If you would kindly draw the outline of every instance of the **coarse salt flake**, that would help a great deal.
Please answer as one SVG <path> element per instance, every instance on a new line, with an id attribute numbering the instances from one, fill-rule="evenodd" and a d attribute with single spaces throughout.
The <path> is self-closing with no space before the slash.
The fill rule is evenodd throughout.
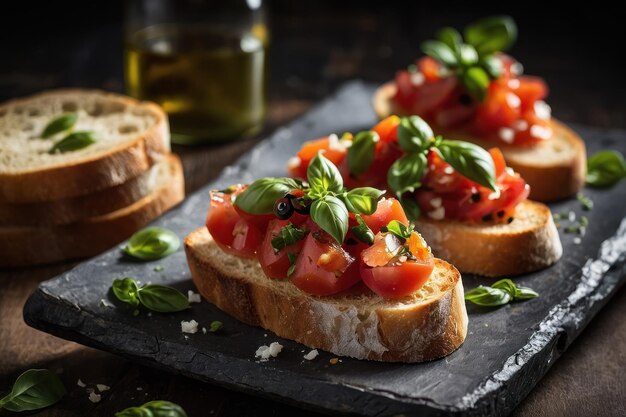
<path id="1" fill-rule="evenodd" d="M 316 349 L 314 349 L 302 357 L 305 357 L 303 358 L 310 361 L 311 360 L 315 359 L 319 354 L 318 350 Z"/>
<path id="2" fill-rule="evenodd" d="M 181 332 L 184 333 L 188 333 L 193 334 L 197 333 L 198 329 L 198 322 L 192 319 L 191 321 L 181 321 Z"/>
<path id="3" fill-rule="evenodd" d="M 189 290 L 188 291 L 188 299 L 189 303 L 199 303 L 201 302 L 201 298 L 200 294 L 193 292 L 195 291 Z"/>
<path id="4" fill-rule="evenodd" d="M 521 105 L 521 100 L 516 94 L 509 92 L 506 96 L 506 100 L 508 105 L 513 108 L 519 108 Z"/>
<path id="5" fill-rule="evenodd" d="M 436 220 L 442 220 L 445 216 L 445 208 L 443 207 L 439 207 L 427 213 L 430 218 Z"/>
<path id="6" fill-rule="evenodd" d="M 541 139 L 545 140 L 549 139 L 552 135 L 552 130 L 550 127 L 546 127 L 538 125 L 532 125 L 530 129 L 530 132 L 531 136 Z"/>
<path id="7" fill-rule="evenodd" d="M 288 169 L 293 169 L 298 168 L 301 164 L 301 159 L 297 156 L 295 156 L 288 159 L 287 165 Z"/>
<path id="8" fill-rule="evenodd" d="M 415 72 L 410 75 L 410 77 L 411 83 L 415 86 L 419 86 L 423 84 L 425 81 L 425 76 L 420 72 Z"/>
<path id="9" fill-rule="evenodd" d="M 93 403 L 97 403 L 101 401 L 102 397 L 101 395 L 94 392 L 91 392 L 89 395 L 89 401 L 91 401 Z"/>
<path id="10" fill-rule="evenodd" d="M 498 131 L 498 135 L 502 141 L 509 144 L 513 143 L 515 134 L 514 130 L 510 128 L 500 128 Z"/>
<path id="11" fill-rule="evenodd" d="M 260 346 L 255 353 L 255 357 L 259 357 L 263 361 L 267 361 L 271 357 L 276 357 L 282 351 L 283 347 L 280 343 L 276 342 L 272 342 L 269 346 L 265 345 Z"/>
<path id="12" fill-rule="evenodd" d="M 548 120 L 551 118 L 551 108 L 546 102 L 542 100 L 539 100 L 534 103 L 534 110 L 536 115 L 539 119 Z"/>
<path id="13" fill-rule="evenodd" d="M 110 387 L 104 384 L 96 384 L 96 388 L 97 388 L 99 392 L 102 392 L 110 390 Z"/>
<path id="14" fill-rule="evenodd" d="M 78 379 L 77 383 L 77 387 L 78 386 L 82 388 L 85 388 L 86 386 L 86 384 L 80 379 Z"/>

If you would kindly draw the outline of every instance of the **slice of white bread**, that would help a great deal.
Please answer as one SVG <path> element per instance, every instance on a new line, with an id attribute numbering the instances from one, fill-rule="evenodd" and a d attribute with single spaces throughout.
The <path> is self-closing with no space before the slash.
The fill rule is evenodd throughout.
<path id="1" fill-rule="evenodd" d="M 28 266 L 96 255 L 129 237 L 133 233 L 184 199 L 184 183 L 181 163 L 177 157 L 172 156 L 169 161 L 167 170 L 160 170 L 156 180 L 156 187 L 151 193 L 128 206 L 110 213 L 71 224 L 46 227 L 10 227 L 0 228 L 0 267 Z"/>
<path id="2" fill-rule="evenodd" d="M 531 147 L 517 147 L 485 140 L 481 140 L 464 131 L 433 126 L 434 132 L 447 138 L 467 141 L 475 143 L 485 148 L 499 147 L 502 151 L 508 165 L 520 174 L 531 187 L 530 198 L 534 200 L 546 202 L 562 200 L 573 195 L 584 186 L 586 166 L 586 151 L 584 142 L 577 134 L 561 122 L 552 118 L 553 138 Z M 396 105 L 392 99 L 396 91 L 396 85 L 392 82 L 388 82 L 377 89 L 373 98 L 373 104 L 375 112 L 381 119 L 393 114 L 404 115 L 403 110 Z"/>
<path id="3" fill-rule="evenodd" d="M 319 348 L 341 356 L 389 362 L 418 362 L 436 359 L 448 355 L 459 347 L 466 337 L 468 320 L 465 306 L 463 286 L 460 274 L 452 265 L 436 259 L 434 272 L 424 287 L 412 296 L 394 301 L 384 299 L 370 292 L 358 291 L 334 297 L 315 297 L 303 292 L 286 280 L 273 280 L 266 277 L 257 261 L 238 257 L 223 252 L 213 240 L 206 228 L 202 226 L 185 238 L 185 249 L 190 270 L 196 287 L 206 299 L 237 319 L 250 325 L 260 326 L 284 338 L 294 340 L 311 348 Z"/>
<path id="4" fill-rule="evenodd" d="M 491 277 L 512 276 L 543 269 L 556 262 L 561 256 L 563 251 L 559 236 L 549 208 L 543 204 L 531 201 L 525 201 L 517 206 L 514 220 L 509 224 L 498 224 L 472 223 L 448 220 L 438 221 L 422 217 L 416 221 L 416 228 L 430 245 L 434 255 L 454 264 L 462 273 L 472 273 Z"/>
<path id="5" fill-rule="evenodd" d="M 68 198 L 92 193 L 124 183 L 147 171 L 152 166 L 163 159 L 170 149 L 167 117 L 160 107 L 152 103 L 138 101 L 128 97 L 96 90 L 65 89 L 46 92 L 24 98 L 12 100 L 0 105 L 0 201 L 14 203 L 41 202 Z M 94 131 L 99 137 L 99 141 L 80 150 L 54 154 L 48 153 L 54 143 L 62 138 L 62 134 L 44 140 L 40 136 L 48 122 L 67 112 L 77 112 L 79 117 L 73 131 Z"/>

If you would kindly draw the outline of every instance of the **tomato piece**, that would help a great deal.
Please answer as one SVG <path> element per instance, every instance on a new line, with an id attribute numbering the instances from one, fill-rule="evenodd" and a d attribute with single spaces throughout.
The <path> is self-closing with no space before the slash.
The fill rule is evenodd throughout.
<path id="1" fill-rule="evenodd" d="M 504 173 L 505 175 L 506 163 L 503 154 L 499 148 L 490 148 L 489 152 L 494 162 L 496 178 L 500 178 Z"/>
<path id="2" fill-rule="evenodd" d="M 393 142 L 397 141 L 397 128 L 400 123 L 400 119 L 397 115 L 392 115 L 382 120 L 374 126 L 371 130 L 378 134 L 381 142 L 386 143 Z"/>
<path id="3" fill-rule="evenodd" d="M 316 231 L 311 233 L 305 238 L 301 253 L 296 262 L 296 266 L 291 278 L 291 282 L 304 292 L 319 296 L 327 296 L 335 294 L 350 288 L 360 280 L 358 262 L 329 236 L 324 232 Z"/>
<path id="4" fill-rule="evenodd" d="M 256 226 L 259 230 L 264 231 L 267 229 L 268 223 L 272 220 L 276 218 L 275 214 L 271 213 L 270 214 L 258 215 L 248 213 L 239 207 L 238 206 L 234 206 L 235 209 L 240 216 L 248 222 Z"/>
<path id="5" fill-rule="evenodd" d="M 536 101 L 541 100 L 547 96 L 548 92 L 548 86 L 542 78 L 533 76 L 522 76 L 517 79 L 514 79 L 509 82 L 510 89 L 521 99 L 521 107 L 522 111 L 532 110 Z"/>
<path id="6" fill-rule="evenodd" d="M 475 122 L 476 129 L 483 134 L 489 133 L 497 130 L 502 127 L 508 127 L 512 126 L 514 122 L 520 118 L 521 114 L 521 101 L 518 96 L 500 83 L 496 82 L 492 82 L 489 87 L 485 98 L 482 104 L 478 107 Z"/>
<path id="7" fill-rule="evenodd" d="M 230 246 L 231 252 L 238 256 L 250 258 L 255 257 L 257 251 L 263 239 L 263 232 L 258 227 L 242 218 L 240 218 L 232 230 L 233 239 Z"/>
<path id="8" fill-rule="evenodd" d="M 437 110 L 450 99 L 457 86 L 457 82 L 456 77 L 450 76 L 431 82 L 427 82 L 416 88 L 415 100 L 410 108 L 412 113 L 427 118 L 432 118 Z"/>
<path id="9" fill-rule="evenodd" d="M 291 265 L 288 254 L 291 254 L 296 257 L 300 252 L 304 243 L 304 239 L 299 240 L 294 244 L 286 246 L 276 253 L 271 242 L 275 237 L 279 235 L 281 229 L 290 223 L 297 227 L 301 225 L 303 221 L 296 219 L 284 220 L 274 219 L 269 223 L 267 231 L 257 254 L 259 262 L 265 274 L 269 277 L 275 279 L 282 279 L 287 278 L 288 271 Z"/>
<path id="10" fill-rule="evenodd" d="M 426 283 L 434 268 L 434 261 L 432 258 L 425 262 L 416 262 L 408 261 L 395 265 L 370 268 L 361 263 L 360 266 L 360 273 L 363 281 L 367 287 L 380 296 L 386 298 L 401 298 L 409 295 L 417 291 Z"/>
<path id="11" fill-rule="evenodd" d="M 235 225 L 240 219 L 240 217 L 231 204 L 222 204 L 211 207 L 207 215 L 206 222 L 206 226 L 213 239 L 219 244 L 223 246 L 231 246 L 233 239 L 233 232 Z"/>
<path id="12" fill-rule="evenodd" d="M 343 160 L 346 154 L 346 149 L 340 146 L 333 146 L 328 136 L 321 138 L 305 142 L 297 154 L 297 164 L 290 162 L 288 168 L 291 175 L 300 178 L 306 178 L 307 169 L 312 159 L 317 155 L 319 151 L 322 151 L 325 157 L 338 166 Z"/>
<path id="13" fill-rule="evenodd" d="M 444 127 L 458 126 L 470 121 L 476 113 L 476 107 L 471 105 L 465 105 L 458 103 L 460 104 L 453 104 L 445 107 L 438 111 L 434 118 L 437 125 Z"/>
<path id="14" fill-rule="evenodd" d="M 522 146 L 533 145 L 539 142 L 550 139 L 553 135 L 553 131 L 549 120 L 539 118 L 534 111 L 530 110 L 523 114 L 523 117 L 515 124 L 517 125 L 515 133 L 514 144 Z"/>
<path id="15" fill-rule="evenodd" d="M 441 65 L 434 59 L 428 56 L 426 56 L 419 59 L 417 65 L 420 72 L 424 75 L 425 81 L 430 82 L 436 81 L 440 79 L 440 71 Z"/>
<path id="16" fill-rule="evenodd" d="M 362 215 L 362 218 L 374 234 L 378 233 L 382 227 L 387 225 L 391 220 L 396 220 L 405 225 L 409 223 L 408 219 L 399 201 L 393 198 L 384 198 L 378 201 L 377 210 L 371 215 Z"/>

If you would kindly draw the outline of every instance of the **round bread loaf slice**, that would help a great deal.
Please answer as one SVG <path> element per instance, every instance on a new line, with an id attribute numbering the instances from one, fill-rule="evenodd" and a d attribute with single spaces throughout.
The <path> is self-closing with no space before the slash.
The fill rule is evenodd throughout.
<path id="1" fill-rule="evenodd" d="M 422 217 L 416 221 L 416 228 L 429 244 L 435 255 L 453 264 L 463 273 L 471 273 L 491 277 L 497 277 L 518 275 L 546 268 L 556 262 L 562 255 L 563 250 L 558 233 L 549 208 L 543 204 L 527 200 L 517 206 L 514 220 L 509 224 L 488 224 L 480 222 L 472 223 L 449 220 L 433 220 Z"/>
<path id="2" fill-rule="evenodd" d="M 125 96 L 94 90 L 65 89 L 46 92 L 24 98 L 12 100 L 0 105 L 0 202 L 25 203 L 58 200 L 92 193 L 124 183 L 146 172 L 155 164 L 163 160 L 170 150 L 168 121 L 166 115 L 158 105 L 147 102 L 141 102 Z M 75 112 L 78 116 L 73 131 L 92 131 L 99 137 L 96 142 L 84 148 L 68 152 L 49 154 L 50 148 L 63 137 L 63 132 L 43 140 L 42 134 L 47 124 L 62 115 Z"/>
<path id="3" fill-rule="evenodd" d="M 80 222 L 64 225 L 45 227 L 10 227 L 0 228 L 0 267 L 27 266 L 93 256 L 117 244 L 130 236 L 136 231 L 184 199 L 184 183 L 182 167 L 179 159 L 173 155 L 169 160 L 167 169 L 158 171 L 155 188 L 149 194 L 128 206 L 104 215 L 86 219 Z"/>
<path id="4" fill-rule="evenodd" d="M 461 276 L 453 266 L 442 260 L 436 260 L 434 271 L 425 285 L 413 295 L 399 300 L 386 300 L 368 291 L 355 292 L 329 297 L 316 297 L 303 292 L 287 280 L 275 280 L 267 278 L 256 260 L 237 257 L 226 253 L 220 249 L 206 229 L 202 226 L 185 238 L 185 249 L 190 270 L 197 289 L 207 300 L 242 322 L 267 329 L 284 338 L 294 340 L 311 348 L 319 348 L 341 356 L 388 362 L 421 362 L 443 357 L 457 349 L 465 340 L 468 322 Z"/>
<path id="5" fill-rule="evenodd" d="M 531 147 L 508 146 L 502 143 L 496 143 L 486 140 L 482 140 L 463 130 L 444 128 L 440 126 L 433 125 L 434 132 L 447 138 L 461 140 L 475 143 L 485 148 L 499 147 L 502 151 L 508 165 L 523 177 L 531 187 L 530 199 L 544 202 L 557 201 L 570 197 L 577 192 L 584 186 L 586 167 L 586 150 L 584 142 L 575 132 L 556 119 L 552 119 L 551 123 L 554 134 L 552 138 Z M 393 100 L 397 88 L 393 82 L 389 82 L 377 89 L 373 98 L 373 106 L 376 113 L 381 119 L 394 114 L 401 116 L 405 113 Z"/>
<path id="6" fill-rule="evenodd" d="M 157 187 L 157 180 L 167 175 L 172 169 L 173 164 L 178 164 L 176 156 L 168 155 L 165 160 L 155 165 L 147 171 L 119 185 L 111 187 L 85 195 L 57 200 L 41 202 L 16 204 L 6 203 L 0 203 L 0 227 L 15 226 L 41 226 L 60 225 L 78 222 L 88 218 L 100 216 L 123 208 L 130 205 L 151 193 Z"/>

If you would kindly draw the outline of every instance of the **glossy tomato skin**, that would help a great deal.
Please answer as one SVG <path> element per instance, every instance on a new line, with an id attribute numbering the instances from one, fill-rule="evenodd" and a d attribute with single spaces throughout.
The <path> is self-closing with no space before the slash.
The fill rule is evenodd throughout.
<path id="1" fill-rule="evenodd" d="M 298 227 L 304 223 L 304 216 L 295 217 L 289 220 L 273 219 L 269 224 L 263 240 L 257 253 L 258 260 L 265 274 L 272 279 L 287 279 L 288 271 L 291 265 L 288 254 L 290 253 L 297 258 L 297 256 L 301 251 L 304 243 L 304 239 L 298 240 L 295 244 L 287 246 L 276 252 L 271 243 L 272 239 L 279 235 L 281 228 L 291 223 Z"/>
<path id="2" fill-rule="evenodd" d="M 358 262 L 340 246 L 333 242 L 331 237 L 323 232 L 317 231 L 309 233 L 305 240 L 300 254 L 297 260 L 295 269 L 290 279 L 293 284 L 303 291 L 316 296 L 327 296 L 339 293 L 353 286 L 360 280 Z"/>
<path id="3" fill-rule="evenodd" d="M 409 222 L 403 209 L 399 201 L 393 198 L 383 198 L 378 203 L 376 212 L 371 215 L 362 215 L 362 218 L 374 234 L 379 233 L 382 226 L 387 226 L 390 221 L 397 220 L 401 223 L 407 225 Z"/>
<path id="4" fill-rule="evenodd" d="M 362 262 L 360 264 L 360 274 L 363 281 L 371 290 L 383 298 L 394 299 L 405 297 L 419 290 L 426 282 L 429 278 L 434 268 L 434 260 L 432 257 L 424 262 L 414 262 L 408 261 L 395 266 L 369 267 Z"/>
<path id="5" fill-rule="evenodd" d="M 297 154 L 298 166 L 288 166 L 289 172 L 293 177 L 306 179 L 306 176 L 308 167 L 312 159 L 321 151 L 323 152 L 324 156 L 337 166 L 341 164 L 344 159 L 347 151 L 341 147 L 331 148 L 329 137 L 324 137 L 317 139 L 305 142 Z"/>

